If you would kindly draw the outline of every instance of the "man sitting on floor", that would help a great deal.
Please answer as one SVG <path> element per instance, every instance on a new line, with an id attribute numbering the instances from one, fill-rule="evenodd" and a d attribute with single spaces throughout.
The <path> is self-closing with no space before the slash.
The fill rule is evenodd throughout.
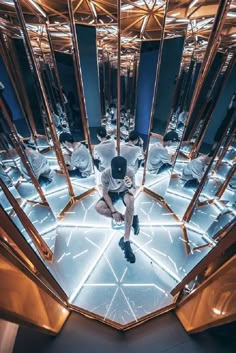
<path id="1" fill-rule="evenodd" d="M 174 143 L 179 141 L 177 133 L 173 131 L 169 131 L 163 138 L 163 142 L 158 142 L 156 143 L 151 146 L 148 154 L 147 169 L 151 174 L 158 174 L 172 167 L 172 156 L 168 153 L 168 149 L 166 147 L 173 145 Z"/>
<path id="2" fill-rule="evenodd" d="M 139 222 L 137 214 L 134 217 L 134 194 L 136 189 L 134 172 L 129 168 L 127 168 L 127 163 L 126 159 L 120 156 L 112 158 L 111 166 L 104 171 L 101 178 L 103 189 L 103 196 L 96 205 L 96 211 L 101 215 L 112 218 L 118 223 L 124 221 L 125 225 L 125 230 L 124 237 L 120 238 L 119 245 L 124 252 L 125 257 L 128 262 L 133 263 L 135 262 L 135 257 L 130 244 L 130 237 L 131 227 L 133 227 L 134 233 L 136 236 L 139 232 Z M 114 205 L 120 198 L 126 207 L 125 214 L 123 215 L 117 211 Z"/>
<path id="3" fill-rule="evenodd" d="M 25 141 L 24 145 L 25 153 L 29 162 L 29 163 L 34 174 L 38 180 L 41 186 L 45 186 L 52 182 L 54 174 L 54 173 L 51 169 L 49 163 L 47 159 L 44 155 L 37 151 L 35 145 L 31 144 L 29 141 Z M 30 181 L 30 178 L 24 165 L 21 160 L 20 167 L 20 169 L 22 173 L 26 180 Z"/>
<path id="4" fill-rule="evenodd" d="M 111 161 L 116 155 L 116 144 L 114 139 L 110 138 L 107 136 L 107 132 L 105 128 L 100 126 L 97 130 L 97 137 L 100 142 L 98 145 L 95 145 L 93 153 L 94 160 L 94 164 L 101 173 L 103 171 L 110 166 L 111 162 Z"/>
<path id="5" fill-rule="evenodd" d="M 68 172 L 71 177 L 76 176 L 74 177 L 84 178 L 89 177 L 93 171 L 92 160 L 88 150 L 81 142 L 75 142 L 73 136 L 69 133 L 64 132 L 59 135 L 59 140 L 62 145 L 62 150 L 65 162 L 68 167 Z"/>
<path id="6" fill-rule="evenodd" d="M 142 147 L 136 145 L 139 141 L 139 136 L 137 132 L 135 131 L 131 131 L 129 135 L 129 141 L 124 144 L 121 144 L 120 148 L 120 152 L 121 156 L 125 158 L 127 161 L 128 167 L 130 167 L 134 172 L 135 173 L 137 172 L 141 162 L 144 158 Z"/>

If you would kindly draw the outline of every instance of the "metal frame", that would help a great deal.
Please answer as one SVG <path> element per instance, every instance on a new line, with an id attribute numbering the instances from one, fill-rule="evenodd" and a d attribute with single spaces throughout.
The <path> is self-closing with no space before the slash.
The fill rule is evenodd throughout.
<path id="1" fill-rule="evenodd" d="M 0 186 L 2 189 L 10 204 L 11 204 L 19 219 L 22 224 L 27 231 L 33 243 L 37 249 L 44 260 L 48 261 L 52 261 L 53 259 L 53 254 L 52 252 L 37 230 L 34 226 L 21 207 L 2 180 L 0 178 Z"/>
<path id="2" fill-rule="evenodd" d="M 66 165 L 63 156 L 58 137 L 56 133 L 55 127 L 53 123 L 52 115 L 50 109 L 45 90 L 35 59 L 32 47 L 31 46 L 30 40 L 24 19 L 24 17 L 19 0 L 14 0 L 15 8 L 16 8 L 17 16 L 23 32 L 25 41 L 25 45 L 27 50 L 35 73 L 38 80 L 43 101 L 45 107 L 49 125 L 50 132 L 54 143 L 56 156 L 60 167 L 64 174 L 66 178 L 70 196 L 74 198 L 74 193 L 72 185 Z"/>

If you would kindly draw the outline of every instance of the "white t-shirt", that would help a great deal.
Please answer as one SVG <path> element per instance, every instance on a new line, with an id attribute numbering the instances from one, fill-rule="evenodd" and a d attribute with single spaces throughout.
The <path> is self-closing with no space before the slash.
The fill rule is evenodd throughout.
<path id="1" fill-rule="evenodd" d="M 190 180 L 194 178 L 198 179 L 200 181 L 204 174 L 205 169 L 206 165 L 205 160 L 204 162 L 205 156 L 201 156 L 197 158 L 192 160 L 184 167 L 182 175 L 182 178 L 186 180 Z"/>
<path id="2" fill-rule="evenodd" d="M 148 155 L 147 168 L 149 172 L 153 174 L 157 173 L 162 165 L 166 163 L 171 164 L 171 156 L 168 152 L 167 148 L 163 146 L 159 141 L 151 146 Z"/>
<path id="3" fill-rule="evenodd" d="M 79 169 L 80 172 L 83 177 L 87 177 L 91 175 L 93 171 L 92 162 L 92 160 L 88 150 L 87 149 L 83 144 L 79 143 L 78 144 L 73 151 L 70 158 L 70 165 L 71 167 Z"/>
<path id="4" fill-rule="evenodd" d="M 116 155 L 116 145 L 114 140 L 112 139 L 110 139 L 106 141 L 103 141 L 99 144 L 94 147 L 93 155 L 94 159 L 98 159 L 100 162 L 99 166 L 99 170 L 102 171 L 111 166 L 111 161 Z"/>
<path id="5" fill-rule="evenodd" d="M 31 168 L 37 179 L 41 176 L 46 176 L 44 177 L 52 178 L 53 173 L 50 168 L 49 162 L 48 162 L 47 158 L 37 151 L 30 148 L 26 148 L 25 152 L 29 161 L 30 165 Z M 26 179 L 29 179 L 29 176 L 25 167 L 21 161 L 20 166 L 21 171 Z"/>
<path id="6" fill-rule="evenodd" d="M 128 167 L 132 168 L 135 173 L 137 172 L 138 168 L 138 160 L 142 160 L 144 158 L 141 147 L 133 145 L 133 144 L 128 142 L 124 144 L 121 144 L 120 149 L 120 155 L 126 159 Z"/>
<path id="7" fill-rule="evenodd" d="M 103 187 L 106 191 L 121 192 L 125 191 L 127 190 L 127 186 L 125 184 L 123 179 L 114 179 L 112 176 L 111 168 L 109 167 L 102 173 L 101 180 Z M 131 168 L 127 168 L 126 176 L 130 177 L 132 184 L 134 188 L 136 187 L 135 182 L 135 177 L 134 173 Z"/>

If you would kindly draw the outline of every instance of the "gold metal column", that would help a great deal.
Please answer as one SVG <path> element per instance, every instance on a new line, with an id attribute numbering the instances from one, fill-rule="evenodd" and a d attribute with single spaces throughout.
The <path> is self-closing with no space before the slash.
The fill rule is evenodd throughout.
<path id="1" fill-rule="evenodd" d="M 226 177 L 226 178 L 221 186 L 218 190 L 216 194 L 216 197 L 221 198 L 224 192 L 229 184 L 232 177 L 235 173 L 236 171 L 236 164 L 233 166 L 232 166 L 229 172 Z"/>
<path id="2" fill-rule="evenodd" d="M 42 261 L 31 247 L 24 238 L 21 233 L 17 227 L 3 209 L 0 204 L 0 213 L 1 225 L 0 227 L 16 245 L 29 260 L 33 265 L 36 269 L 40 275 L 41 281 L 46 281 L 57 295 L 65 302 L 67 302 L 68 297 L 52 275 L 48 270 Z"/>
<path id="3" fill-rule="evenodd" d="M 198 187 L 183 217 L 183 220 L 187 222 L 190 220 L 195 206 L 196 206 L 198 199 L 207 179 L 208 179 L 209 172 L 211 171 L 212 165 L 219 149 L 221 145 L 224 138 L 224 136 L 223 134 L 217 145 L 213 154 L 212 159 L 207 168 Z M 231 118 L 233 122 L 234 120 L 235 118 L 236 120 L 236 110 Z M 226 132 L 228 128 L 231 124 L 231 120 L 225 128 L 225 130 Z"/>
<path id="4" fill-rule="evenodd" d="M 92 152 L 90 136 L 88 124 L 87 112 L 86 107 L 84 90 L 82 76 L 81 66 L 79 53 L 78 46 L 78 41 L 76 32 L 75 21 L 73 11 L 72 0 L 67 0 L 67 2 L 69 13 L 70 24 L 72 36 L 73 49 L 72 54 L 76 84 L 77 88 L 77 92 L 80 103 L 81 114 L 84 132 L 85 138 L 88 142 L 88 146 L 91 156 Z"/>
<path id="5" fill-rule="evenodd" d="M 116 103 L 117 110 L 117 119 L 116 123 L 117 129 L 117 137 L 116 135 L 117 141 L 117 151 L 118 157 L 120 154 L 120 105 L 121 107 L 120 102 L 120 82 L 121 76 L 120 78 L 121 64 L 121 15 L 121 0 L 117 0 L 117 18 L 118 34 L 117 53 L 117 105 Z"/>
<path id="6" fill-rule="evenodd" d="M 28 233 L 32 241 L 39 252 L 43 259 L 48 261 L 52 261 L 53 258 L 53 254 L 39 233 L 30 220 L 26 215 L 19 204 L 13 196 L 7 187 L 1 179 L 0 180 L 0 186 L 2 189 L 9 202 L 12 206 L 22 224 Z"/>
<path id="7" fill-rule="evenodd" d="M 7 244 L 0 240 L 0 290 L 1 294 L 0 299 L 0 317 L 8 321 L 14 322 L 20 325 L 37 328 L 45 333 L 54 335 L 58 333 L 61 329 L 70 312 L 65 302 L 62 301 L 52 290 L 48 285 L 44 283 L 37 277 L 16 257 Z"/>
<path id="8" fill-rule="evenodd" d="M 21 143 L 18 134 L 14 125 L 9 115 L 7 110 L 1 97 L 0 98 L 0 107 L 2 110 L 6 121 L 10 129 L 10 131 L 12 136 L 10 136 L 15 149 L 17 152 L 29 176 L 43 203 L 47 204 L 47 201 L 45 197 L 41 187 L 30 166 L 30 164 L 26 156 L 21 147 Z"/>
<path id="9" fill-rule="evenodd" d="M 169 0 L 166 0 L 165 10 L 165 14 L 164 14 L 162 31 L 161 33 L 160 46 L 158 54 L 158 59 L 157 64 L 155 81 L 154 88 L 152 103 L 150 118 L 148 134 L 147 141 L 146 156 L 145 160 L 143 177 L 142 181 L 142 185 L 144 185 L 145 181 L 146 173 L 146 169 L 148 157 L 150 139 L 151 135 L 151 131 L 153 123 L 154 118 L 155 108 L 156 99 L 158 91 L 158 80 L 159 82 L 161 64 L 163 47 L 164 43 L 165 34 L 166 20 L 169 3 Z"/>
<path id="10" fill-rule="evenodd" d="M 17 62 L 13 48 L 9 40 L 9 44 L 10 46 L 10 56 L 9 51 L 6 47 L 4 37 L 0 31 L 0 45 L 2 57 L 4 64 L 6 68 L 15 92 L 17 99 L 26 122 L 31 133 L 35 143 L 35 136 L 37 136 L 37 133 L 32 113 L 29 102 L 28 97 L 25 91 L 25 87 L 22 81 L 22 77 L 20 73 L 19 66 Z"/>
<path id="11" fill-rule="evenodd" d="M 208 42 L 202 65 L 201 66 L 200 70 L 193 95 L 189 109 L 188 116 L 185 123 L 183 134 L 182 136 L 184 136 L 188 125 L 190 120 L 201 89 L 210 67 L 220 44 L 220 38 L 225 19 L 230 6 L 230 0 L 222 0 L 219 4 L 217 12 Z"/>
<path id="12" fill-rule="evenodd" d="M 14 0 L 15 8 L 16 8 L 17 16 L 23 32 L 26 46 L 37 78 L 38 80 L 42 96 L 48 119 L 50 132 L 54 143 L 55 151 L 59 165 L 62 171 L 66 178 L 70 196 L 74 198 L 74 193 L 72 185 L 65 162 L 63 156 L 59 141 L 53 121 L 52 116 L 47 98 L 45 90 L 39 70 L 37 66 L 32 48 L 24 19 L 23 13 L 20 5 L 19 0 Z"/>
<path id="13" fill-rule="evenodd" d="M 235 231 L 236 219 L 234 219 L 231 223 L 227 224 L 225 228 L 224 229 L 224 233 L 220 242 L 201 260 L 184 278 L 171 292 L 171 295 L 175 295 L 184 289 L 186 285 L 188 285 L 195 277 L 203 272 L 207 267 L 210 264 L 227 249 L 233 244 L 235 243 Z M 217 239 L 217 233 L 216 235 L 215 239 L 216 237 Z M 222 233 L 221 231 L 218 233 Z"/>

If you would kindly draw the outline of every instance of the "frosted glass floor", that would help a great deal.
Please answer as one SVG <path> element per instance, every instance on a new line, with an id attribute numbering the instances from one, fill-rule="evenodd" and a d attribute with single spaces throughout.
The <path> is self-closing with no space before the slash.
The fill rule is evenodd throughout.
<path id="1" fill-rule="evenodd" d="M 135 265 L 130 264 L 124 259 L 123 254 L 117 243 L 121 234 L 114 234 L 111 239 L 109 246 L 104 252 L 88 278 L 87 281 L 80 285 L 81 290 L 73 301 L 73 304 L 103 317 L 104 321 L 109 320 L 125 325 L 137 321 L 142 317 L 173 303 L 173 298 L 170 294 L 171 290 L 176 283 L 157 266 L 145 254 L 141 252 L 133 244 L 133 248 L 137 258 Z"/>
<path id="2" fill-rule="evenodd" d="M 197 228 L 202 231 L 206 231 L 213 222 L 217 217 L 221 211 L 213 204 L 212 204 L 201 207 L 195 208 L 189 224 Z"/>
<path id="3" fill-rule="evenodd" d="M 148 189 L 152 191 L 158 195 L 162 196 L 164 198 L 167 189 L 169 184 L 170 178 L 170 174 L 168 173 L 162 173 L 162 179 L 161 177 L 158 181 L 151 185 L 147 187 Z"/>

